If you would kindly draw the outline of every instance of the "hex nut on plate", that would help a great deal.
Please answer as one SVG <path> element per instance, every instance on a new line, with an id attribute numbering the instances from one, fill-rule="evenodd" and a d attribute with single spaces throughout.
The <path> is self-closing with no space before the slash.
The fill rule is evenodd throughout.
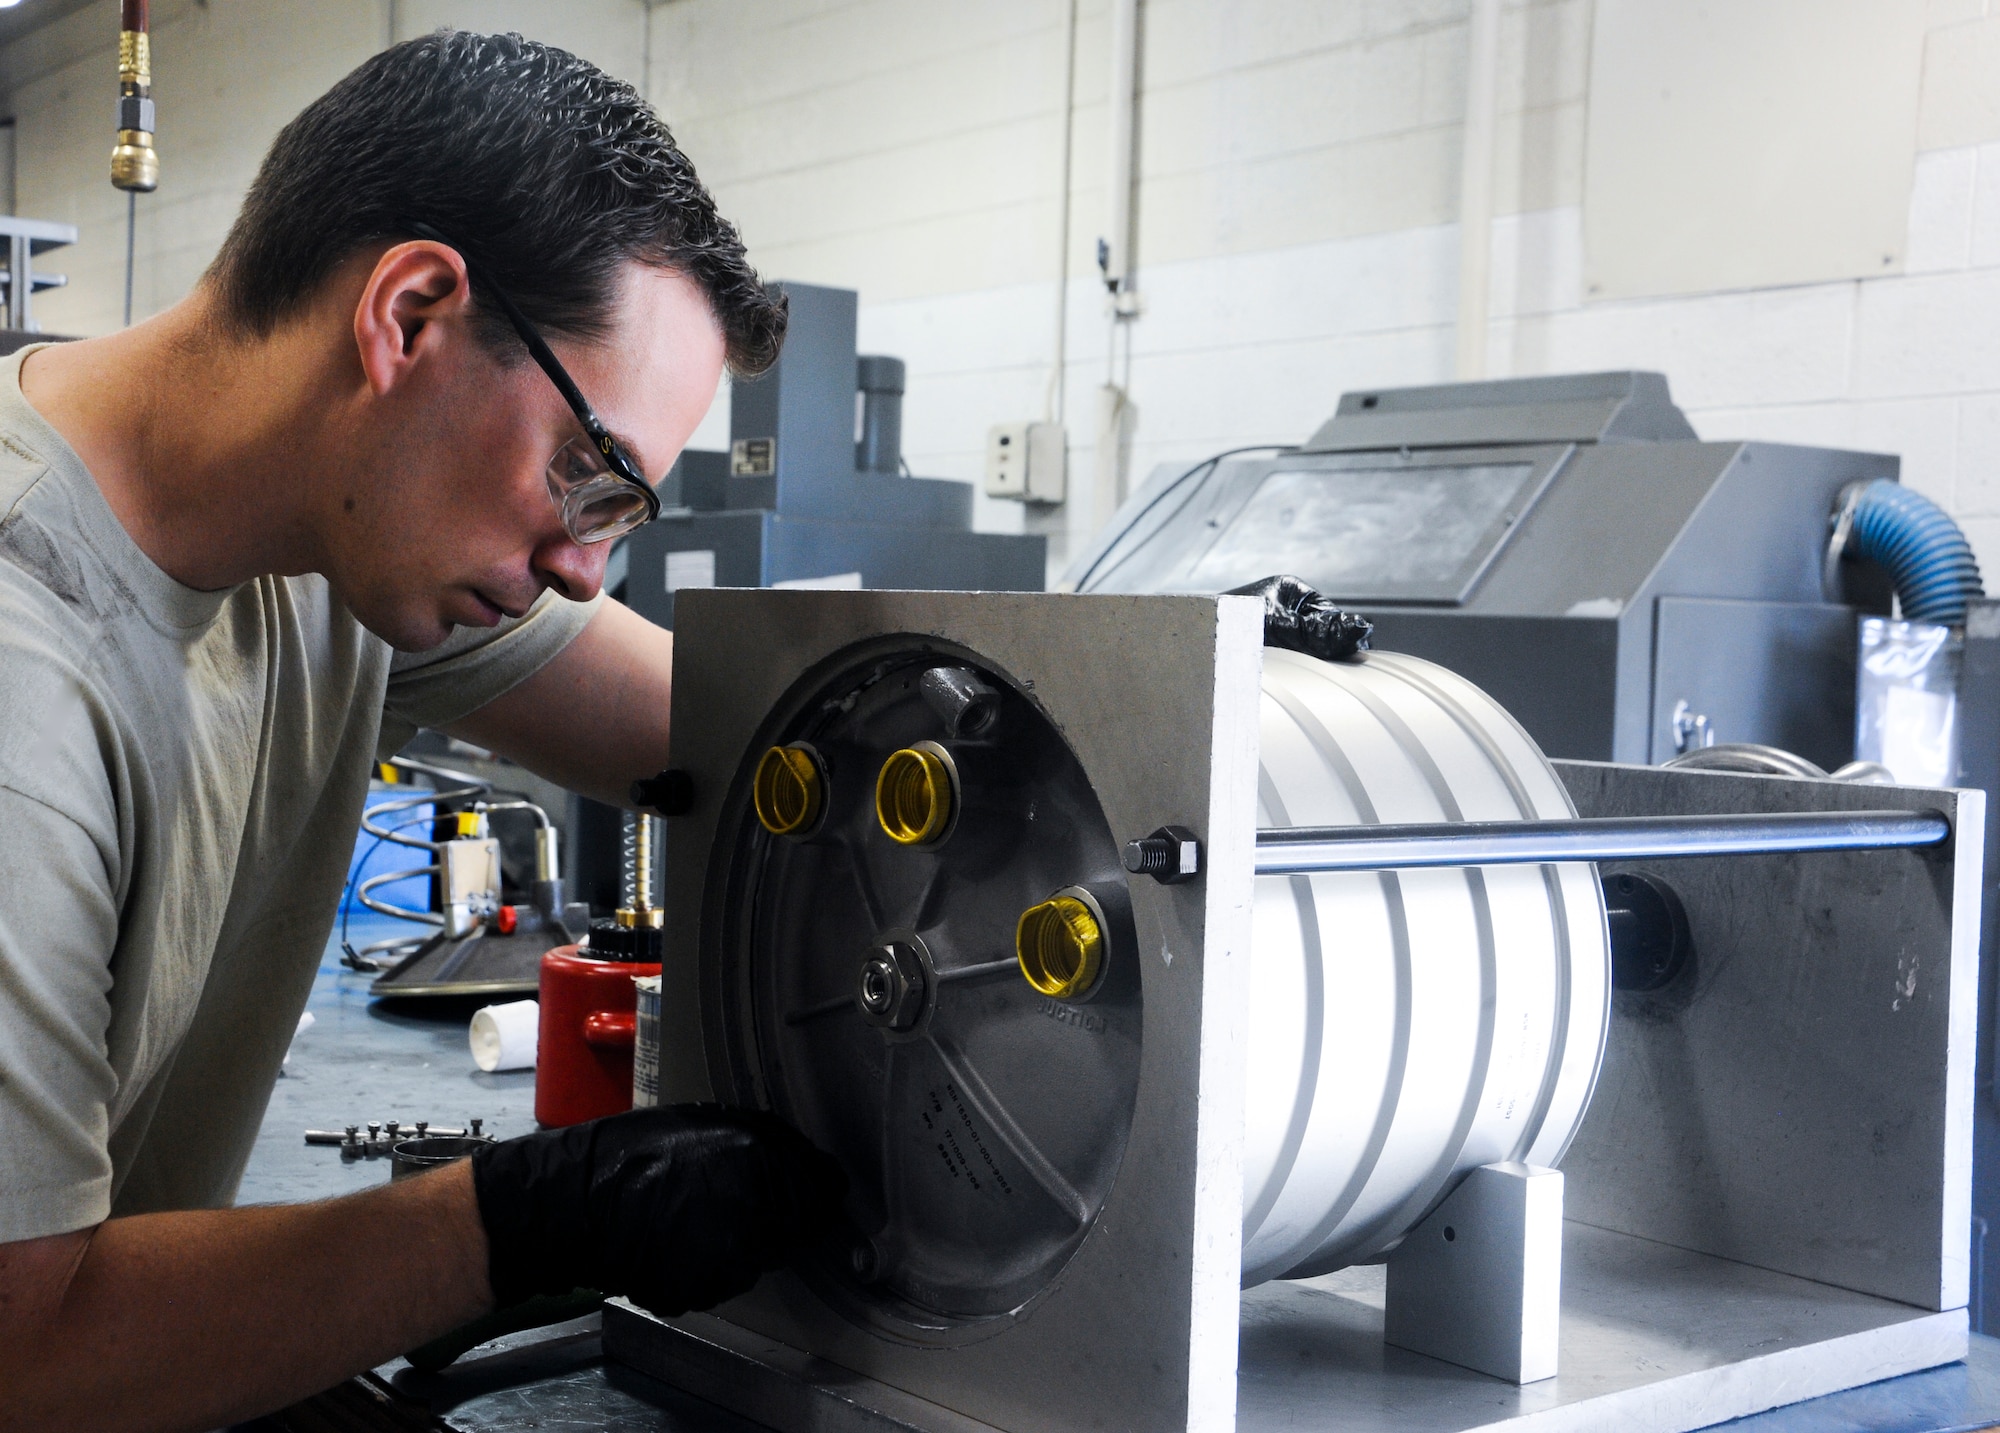
<path id="1" fill-rule="evenodd" d="M 880 1028 L 901 1031 L 913 1028 L 922 1012 L 927 988 L 923 966 L 915 951 L 901 942 L 892 942 L 872 948 L 862 963 L 856 995 L 857 1009 L 865 1021 Z"/>

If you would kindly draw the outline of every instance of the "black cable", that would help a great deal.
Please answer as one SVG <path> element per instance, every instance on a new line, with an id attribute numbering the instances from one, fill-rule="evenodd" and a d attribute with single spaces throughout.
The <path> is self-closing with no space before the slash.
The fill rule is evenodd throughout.
<path id="1" fill-rule="evenodd" d="M 1163 501 L 1184 483 L 1206 470 L 1210 477 L 1222 461 L 1248 453 L 1267 451 L 1281 453 L 1297 451 L 1298 445 L 1274 444 L 1254 444 L 1222 451 L 1205 458 L 1174 479 L 1153 496 L 1126 525 L 1125 530 L 1104 549 L 1078 579 L 1074 591 L 1087 592 L 1089 581 L 1117 549 L 1125 534 L 1129 534 Z M 1186 496 L 1179 507 L 1154 530 L 1161 530 L 1197 497 L 1208 480 L 1206 476 Z"/>

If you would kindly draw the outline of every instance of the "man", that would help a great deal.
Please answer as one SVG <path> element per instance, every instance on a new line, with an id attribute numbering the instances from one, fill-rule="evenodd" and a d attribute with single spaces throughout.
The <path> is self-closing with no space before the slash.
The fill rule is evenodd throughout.
<path id="1" fill-rule="evenodd" d="M 228 1208 L 331 923 L 371 765 L 423 725 L 452 730 L 606 802 L 665 763 L 672 638 L 600 595 L 608 539 L 657 510 L 650 492 L 703 415 L 724 364 L 752 374 L 774 360 L 785 320 L 664 127 L 631 89 L 562 52 L 513 38 L 443 33 L 378 54 L 308 108 L 276 141 L 220 254 L 191 297 L 153 320 L 111 337 L 32 349 L 0 366 L 0 1428 L 210 1428 L 282 1405 L 530 1292 L 596 1285 L 677 1309 L 726 1298 L 821 1234 L 841 1197 L 840 1175 L 776 1120 L 714 1110 L 648 1112 L 499 1146 L 471 1163 L 322 1205 Z"/>

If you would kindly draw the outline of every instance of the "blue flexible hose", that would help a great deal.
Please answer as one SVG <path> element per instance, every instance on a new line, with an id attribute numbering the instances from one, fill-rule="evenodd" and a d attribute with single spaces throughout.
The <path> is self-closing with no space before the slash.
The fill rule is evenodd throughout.
<path id="1" fill-rule="evenodd" d="M 1905 620 L 1948 626 L 1963 624 L 1969 599 L 1985 595 L 1977 561 L 1963 532 L 1949 514 L 1924 495 L 1886 478 L 1868 483 L 1855 502 L 1848 548 L 1856 555 L 1880 563 L 1890 575 Z"/>

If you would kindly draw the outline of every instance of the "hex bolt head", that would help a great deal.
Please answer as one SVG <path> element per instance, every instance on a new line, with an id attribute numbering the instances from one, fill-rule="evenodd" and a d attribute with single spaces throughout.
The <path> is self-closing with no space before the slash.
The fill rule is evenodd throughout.
<path id="1" fill-rule="evenodd" d="M 1190 829 L 1179 826 L 1164 826 L 1147 836 L 1127 843 L 1123 850 L 1123 865 L 1130 874 L 1149 876 L 1163 884 L 1177 884 L 1192 880 L 1200 873 L 1201 861 L 1200 842 Z"/>

